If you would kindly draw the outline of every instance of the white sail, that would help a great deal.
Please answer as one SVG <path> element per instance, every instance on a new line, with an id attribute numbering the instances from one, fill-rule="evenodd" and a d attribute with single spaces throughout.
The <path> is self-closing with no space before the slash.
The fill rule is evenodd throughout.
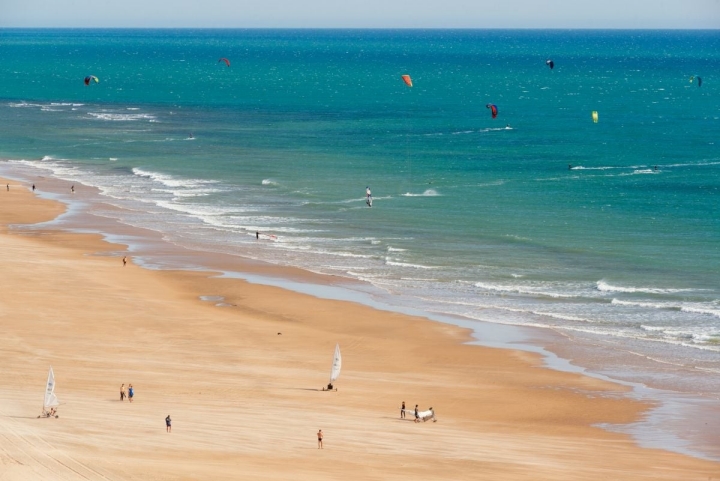
<path id="1" fill-rule="evenodd" d="M 44 401 L 44 407 L 48 408 L 53 407 L 59 406 L 59 401 L 57 397 L 54 392 L 55 386 L 55 382 L 54 373 L 52 367 L 50 368 L 47 381 L 45 394 Z"/>
<path id="2" fill-rule="evenodd" d="M 339 344 L 336 345 L 333 362 L 331 371 L 330 382 L 331 383 L 335 382 L 339 376 L 341 370 L 342 360 Z"/>

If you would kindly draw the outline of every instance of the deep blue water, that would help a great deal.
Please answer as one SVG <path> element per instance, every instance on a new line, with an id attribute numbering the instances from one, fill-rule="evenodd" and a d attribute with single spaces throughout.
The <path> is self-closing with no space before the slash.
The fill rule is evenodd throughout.
<path id="1" fill-rule="evenodd" d="M 98 187 L 110 203 L 130 210 L 108 210 L 105 215 L 162 232 L 173 242 L 198 249 L 222 251 L 364 280 L 397 295 L 397 302 L 481 320 L 556 328 L 570 336 L 633 352 L 692 373 L 692 383 L 712 382 L 720 372 L 720 68 L 719 31 L 565 31 L 49 30 L 0 30 L 0 153 L 6 168 L 31 176 L 46 168 L 58 177 Z M 365 186 L 371 187 L 375 201 L 371 209 L 364 204 Z M 101 81 L 86 87 L 82 78 L 92 74 Z M 488 103 L 498 105 L 499 117 L 491 119 Z M 414 86 L 409 89 L 399 77 L 411 74 Z M 254 241 L 258 229 L 269 242 Z M 702 76 L 702 88 L 690 77 Z M 230 58 L 230 68 L 217 59 Z"/>

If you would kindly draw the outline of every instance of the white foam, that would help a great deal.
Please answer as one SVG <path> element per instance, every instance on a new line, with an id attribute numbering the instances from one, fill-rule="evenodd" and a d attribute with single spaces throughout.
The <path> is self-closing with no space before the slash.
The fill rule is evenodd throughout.
<path id="1" fill-rule="evenodd" d="M 269 179 L 263 179 L 261 183 L 263 185 L 277 186 L 278 184 L 278 182 L 272 179 L 268 178 Z"/>
<path id="2" fill-rule="evenodd" d="M 99 120 L 108 121 L 136 121 L 147 120 L 151 122 L 155 121 L 156 117 L 152 115 L 143 113 L 139 114 L 126 114 L 114 113 L 100 112 L 102 113 L 94 112 L 89 112 L 86 114 Z"/>
<path id="3" fill-rule="evenodd" d="M 146 171 L 139 168 L 133 168 L 132 170 L 134 174 L 141 177 L 145 177 L 164 185 L 168 187 L 181 188 L 189 188 L 197 186 L 204 186 L 210 184 L 216 184 L 219 182 L 215 180 L 193 179 L 182 179 L 167 174 L 157 173 L 159 172 Z"/>
<path id="4" fill-rule="evenodd" d="M 386 257 L 385 260 L 385 264 L 389 266 L 401 267 L 405 267 L 419 269 L 436 269 L 437 267 L 428 266 L 417 264 L 408 263 L 396 261 Z"/>
<path id="5" fill-rule="evenodd" d="M 720 309 L 716 309 L 701 307 L 695 307 L 685 305 L 681 307 L 681 311 L 691 313 L 711 315 L 716 317 L 720 317 Z"/>
<path id="6" fill-rule="evenodd" d="M 679 289 L 665 288 L 643 287 L 632 287 L 615 286 L 608 283 L 603 280 L 596 282 L 597 290 L 604 292 L 642 293 L 653 294 L 669 294 L 685 292 L 691 292 L 698 291 L 695 289 Z"/>
<path id="7" fill-rule="evenodd" d="M 433 189 L 428 189 L 423 192 L 424 193 L 418 194 L 409 193 L 402 194 L 402 196 L 409 197 L 430 197 L 439 196 L 438 192 Z"/>
<path id="8" fill-rule="evenodd" d="M 552 297 L 553 298 L 571 298 L 576 297 L 574 295 L 548 291 L 540 288 L 529 286 L 522 286 L 506 285 L 492 284 L 481 282 L 476 282 L 473 286 L 486 290 L 504 293 L 513 293 L 527 295 Z"/>

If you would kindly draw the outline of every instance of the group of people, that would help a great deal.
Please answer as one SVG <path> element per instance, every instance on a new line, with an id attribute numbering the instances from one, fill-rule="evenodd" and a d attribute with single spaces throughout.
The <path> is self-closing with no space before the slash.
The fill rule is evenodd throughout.
<path id="1" fill-rule="evenodd" d="M 431 418 L 435 423 L 436 420 L 433 408 L 431 407 L 426 411 L 419 411 L 419 405 L 416 404 L 413 411 L 414 417 L 414 422 L 426 421 Z M 407 411 L 405 401 L 403 401 L 401 406 L 400 413 L 400 419 L 406 419 L 406 413 Z"/>
<path id="2" fill-rule="evenodd" d="M 123 383 L 120 389 L 120 400 L 123 401 L 127 397 L 130 403 L 133 401 L 134 393 L 134 389 L 131 383 L 130 385 L 129 383 L 127 393 L 125 389 L 125 384 Z M 170 433 L 172 428 L 172 422 L 171 417 L 169 413 L 165 419 L 166 427 L 166 432 Z"/>
<path id="3" fill-rule="evenodd" d="M 129 402 L 133 402 L 134 392 L 134 390 L 132 384 L 129 384 L 127 392 L 126 392 L 125 388 L 125 384 L 122 384 L 120 390 L 120 400 L 123 401 L 127 397 L 129 401 Z"/>

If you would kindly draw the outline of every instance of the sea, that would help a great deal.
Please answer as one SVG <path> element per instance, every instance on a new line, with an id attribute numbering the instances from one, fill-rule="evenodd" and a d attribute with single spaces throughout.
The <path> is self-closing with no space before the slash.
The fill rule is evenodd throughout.
<path id="1" fill-rule="evenodd" d="M 222 253 L 359 281 L 390 303 L 477 323 L 529 326 L 554 333 L 567 340 L 557 348 L 578 364 L 610 377 L 717 400 L 720 396 L 720 31 L 644 30 L 41 30 L 1 29 L 0 42 L 0 174 L 29 183 L 48 177 L 97 188 L 95 214 L 122 224 L 154 232 L 168 243 L 196 251 Z M 366 204 L 366 187 L 372 191 L 372 208 Z M 68 191 L 62 200 L 79 208 Z M 412 88 L 400 76 L 410 75 Z"/>

